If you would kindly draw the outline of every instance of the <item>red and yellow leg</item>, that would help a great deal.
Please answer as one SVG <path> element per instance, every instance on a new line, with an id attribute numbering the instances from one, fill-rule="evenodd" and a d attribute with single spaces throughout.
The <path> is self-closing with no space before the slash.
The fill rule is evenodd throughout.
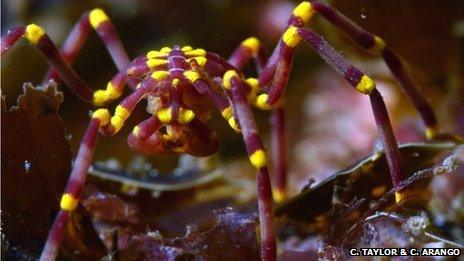
<path id="1" fill-rule="evenodd" d="M 259 82 L 260 86 L 264 86 L 270 83 L 275 75 L 276 70 L 278 66 L 278 60 L 279 60 L 282 42 L 282 37 L 278 42 L 270 57 L 259 76 Z M 295 27 L 300 28 L 305 26 L 308 21 L 314 13 L 312 6 L 307 2 L 302 2 L 294 9 L 287 23 L 287 28 L 291 27 Z"/>
<path id="2" fill-rule="evenodd" d="M 98 106 L 102 106 L 109 102 L 114 100 L 120 97 L 124 90 L 124 87 L 127 82 L 128 78 L 127 73 L 123 71 L 118 73 L 108 82 L 106 89 L 102 90 L 96 90 L 93 94 L 93 105 Z"/>
<path id="3" fill-rule="evenodd" d="M 58 253 L 59 246 L 64 234 L 65 228 L 71 214 L 77 206 L 81 197 L 83 189 L 85 185 L 86 177 L 88 169 L 91 163 L 93 154 L 97 139 L 99 128 L 108 124 L 110 120 L 109 112 L 105 109 L 99 109 L 93 113 L 92 118 L 82 139 L 78 153 L 70 176 L 60 203 L 60 209 L 50 230 L 48 236 L 45 246 L 41 255 L 40 260 L 54 260 Z"/>
<path id="4" fill-rule="evenodd" d="M 141 87 L 137 89 L 123 100 L 120 104 L 116 107 L 114 115 L 112 116 L 108 125 L 101 129 L 102 134 L 109 136 L 113 135 L 120 131 L 126 121 L 136 106 L 144 96 L 147 93 L 153 90 L 153 89 L 156 84 L 156 82 L 149 79 L 141 83 Z"/>
<path id="5" fill-rule="evenodd" d="M 243 41 L 240 46 L 236 48 L 228 60 L 228 62 L 239 70 L 243 68 L 251 59 L 255 59 L 258 69 L 260 69 L 261 64 L 260 59 L 262 59 L 264 55 L 264 51 L 259 40 L 254 37 L 250 37 Z"/>
<path id="6" fill-rule="evenodd" d="M 233 108 L 230 103 L 228 99 L 218 91 L 214 90 L 210 85 L 210 84 L 200 79 L 201 80 L 196 80 L 193 84 L 194 87 L 200 94 L 209 96 L 212 100 L 214 104 L 221 114 L 222 116 L 236 132 L 240 132 L 240 128 L 234 114 Z"/>
<path id="7" fill-rule="evenodd" d="M 64 60 L 70 65 L 72 65 L 85 42 L 88 36 L 90 29 L 90 25 L 88 15 L 89 12 L 85 12 L 78 21 L 73 28 L 67 37 L 60 49 L 60 52 Z M 49 68 L 44 78 L 43 83 L 47 83 L 49 80 L 53 80 L 58 83 L 60 79 L 56 70 Z"/>
<path id="8" fill-rule="evenodd" d="M 6 51 L 13 43 L 19 39 L 18 36 L 20 32 L 23 32 L 22 36 L 27 39 L 31 43 L 36 46 L 47 59 L 50 64 L 55 68 L 57 72 L 66 84 L 84 101 L 91 102 L 92 98 L 92 93 L 91 89 L 77 74 L 66 62 L 61 55 L 54 44 L 44 30 L 40 27 L 34 24 L 30 24 L 25 28 L 21 26 L 11 30 L 1 40 L 2 52 Z"/>
<path id="9" fill-rule="evenodd" d="M 391 71 L 402 87 L 403 90 L 412 102 L 424 122 L 426 129 L 425 134 L 428 139 L 432 139 L 438 132 L 438 123 L 435 114 L 430 105 L 412 79 L 400 57 L 390 48 L 386 44 L 380 37 L 369 32 L 360 27 L 351 20 L 331 7 L 320 1 L 313 1 L 311 3 L 313 10 L 321 15 L 338 29 L 346 35 L 358 45 L 374 55 L 380 55 L 384 60 Z"/>
<path id="10" fill-rule="evenodd" d="M 4 56 L 2 55 L 7 52 L 11 46 L 12 46 L 23 36 L 26 29 L 26 27 L 22 26 L 18 26 L 7 31 L 7 32 L 1 39 L 0 56 Z"/>
<path id="11" fill-rule="evenodd" d="M 100 8 L 96 8 L 91 11 L 84 13 L 74 27 L 68 36 L 60 50 L 61 53 L 65 61 L 70 65 L 72 65 L 88 36 L 91 27 L 96 31 L 106 47 L 113 61 L 120 72 L 125 71 L 125 70 L 129 63 L 129 58 L 125 50 L 113 24 L 107 15 Z M 44 82 L 48 81 L 50 79 L 57 81 L 59 80 L 57 72 L 51 68 L 45 77 Z M 129 79 L 129 84 L 134 90 L 136 82 L 133 80 Z"/>
<path id="12" fill-rule="evenodd" d="M 139 153 L 146 155 L 152 155 L 159 154 L 168 153 L 168 150 L 163 146 L 161 137 L 158 135 L 154 135 L 159 129 L 162 125 L 161 121 L 156 117 L 150 117 L 150 118 L 137 125 L 129 136 L 127 140 L 128 146 L 133 150 Z"/>
<path id="13" fill-rule="evenodd" d="M 285 114 L 284 107 L 281 105 L 273 109 L 271 115 L 271 126 L 272 124 L 271 138 L 272 158 L 274 165 L 274 170 L 273 177 L 274 175 L 275 184 L 273 189 L 273 193 L 274 199 L 277 203 L 282 203 L 287 197 L 287 140 L 285 126 L 286 128 L 285 119 Z"/>
<path id="14" fill-rule="evenodd" d="M 276 241 L 274 223 L 272 188 L 268 171 L 266 154 L 261 140 L 258 134 L 258 131 L 251 108 L 248 102 L 246 94 L 244 90 L 244 86 L 238 74 L 231 71 L 228 77 L 224 77 L 224 86 L 229 86 L 232 93 L 232 99 L 235 111 L 241 127 L 243 136 L 251 164 L 258 170 L 257 183 L 257 188 L 261 238 L 261 251 L 263 260 L 276 260 Z"/>
<path id="15" fill-rule="evenodd" d="M 370 98 L 372 109 L 377 126 L 378 131 L 381 142 L 382 142 L 387 161 L 389 167 L 393 185 L 395 188 L 399 187 L 400 183 L 406 179 L 406 176 L 403 161 L 402 163 L 401 155 L 399 151 L 397 142 L 395 138 L 391 124 L 386 107 L 386 106 L 380 93 L 377 89 L 374 89 L 369 96 Z M 404 197 L 405 193 L 401 191 L 397 191 L 395 194 L 395 199 L 398 204 Z"/>
<path id="16" fill-rule="evenodd" d="M 296 46 L 303 40 L 307 42 L 317 54 L 321 56 L 329 65 L 350 83 L 355 88 L 361 93 L 368 94 L 375 88 L 375 84 L 372 79 L 354 66 L 349 63 L 338 53 L 321 37 L 309 29 L 290 26 L 284 33 L 282 37 L 282 42 L 279 55 L 278 64 L 275 75 L 268 94 L 261 94 L 258 98 L 258 106 L 272 106 L 278 101 L 286 86 L 288 79 Z"/>
<path id="17" fill-rule="evenodd" d="M 392 131 L 387 111 L 379 92 L 375 88 L 375 82 L 361 71 L 349 63 L 338 53 L 320 36 L 308 29 L 291 25 L 287 28 L 282 37 L 279 54 L 277 60 L 277 67 L 275 72 L 274 79 L 268 94 L 262 94 L 258 96 L 257 101 L 258 107 L 272 106 L 278 101 L 282 94 L 287 83 L 295 48 L 303 40 L 309 44 L 315 52 L 319 55 L 336 71 L 361 93 L 369 94 L 370 96 L 378 128 L 387 158 L 394 186 L 396 187 L 405 177 L 404 168 L 398 149 L 397 143 Z M 307 1 L 300 5 L 311 6 Z M 397 201 L 401 198 L 397 196 Z"/>
<path id="18" fill-rule="evenodd" d="M 284 107 L 281 105 L 275 107 L 271 113 L 271 121 L 272 161 L 274 164 L 274 171 L 273 176 L 275 181 L 275 185 L 273 191 L 274 200 L 279 203 L 284 201 L 287 196 L 287 192 L 286 188 L 287 182 L 287 170 L 286 166 L 287 160 L 287 154 L 285 130 Z M 259 41 L 255 38 L 249 38 L 243 42 L 240 47 L 235 50 L 228 62 L 240 69 L 248 63 L 252 57 L 254 58 L 258 73 L 261 73 L 267 62 L 267 57 L 265 57 L 263 48 L 260 45 Z M 252 93 L 247 95 L 248 96 L 248 100 L 261 109 L 268 109 L 269 107 L 264 102 L 262 95 L 259 101 L 255 95 L 261 90 L 258 79 L 250 78 L 245 81 L 252 88 Z M 308 15 L 305 8 L 299 7 L 294 12 L 294 19 L 298 19 L 298 17 L 303 16 L 303 19 L 307 20 Z"/>

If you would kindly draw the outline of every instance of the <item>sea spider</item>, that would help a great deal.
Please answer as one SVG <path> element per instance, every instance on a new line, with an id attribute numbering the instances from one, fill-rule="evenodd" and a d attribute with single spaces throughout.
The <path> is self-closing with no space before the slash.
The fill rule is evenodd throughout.
<path id="1" fill-rule="evenodd" d="M 83 14 L 59 51 L 44 30 L 35 24 L 13 28 L 1 38 L 1 51 L 2 55 L 22 36 L 39 49 L 53 68 L 48 75 L 48 79 L 63 80 L 81 99 L 96 106 L 102 106 L 120 97 L 126 84 L 132 87 L 133 92 L 119 103 L 113 115 L 106 109 L 98 109 L 93 113 L 81 143 L 74 166 L 60 203 L 61 209 L 57 215 L 48 236 L 42 255 L 40 260 L 50 260 L 56 257 L 66 223 L 78 204 L 84 187 L 87 171 L 91 162 L 98 134 L 113 136 L 121 129 L 135 107 L 141 100 L 147 99 L 147 110 L 151 117 L 134 127 L 128 138 L 128 145 L 138 153 L 151 155 L 158 154 L 190 154 L 196 156 L 207 156 L 217 152 L 219 141 L 214 131 L 205 124 L 209 120 L 212 103 L 234 130 L 242 134 L 251 164 L 258 170 L 257 180 L 261 241 L 261 252 L 263 260 L 276 260 L 276 247 L 273 216 L 273 196 L 269 177 L 266 153 L 258 133 L 251 106 L 264 110 L 273 110 L 273 137 L 279 141 L 273 157 L 278 178 L 274 191 L 274 197 L 278 202 L 285 198 L 285 161 L 283 135 L 283 111 L 279 101 L 286 87 L 296 47 L 303 40 L 358 91 L 369 96 L 380 136 L 387 158 L 393 183 L 396 188 L 405 177 L 403 166 L 384 102 L 372 79 L 349 63 L 320 36 L 304 27 L 314 13 L 318 13 L 349 37 L 362 48 L 375 55 L 381 55 L 425 122 L 427 138 L 432 139 L 438 134 L 438 124 L 431 108 L 407 73 L 401 59 L 377 36 L 366 31 L 332 8 L 318 1 L 300 3 L 289 18 L 287 26 L 269 59 L 265 55 L 258 39 L 253 37 L 245 39 L 227 60 L 214 53 L 188 46 L 165 47 L 159 50 L 153 50 L 130 61 L 112 23 L 106 14 L 98 8 Z M 119 72 L 109 81 L 106 89 L 93 91 L 70 66 L 80 50 L 92 26 L 106 46 Z M 241 70 L 251 59 L 255 59 L 259 76 L 255 78 L 245 78 Z M 404 192 L 396 192 L 397 203 L 404 197 Z"/>

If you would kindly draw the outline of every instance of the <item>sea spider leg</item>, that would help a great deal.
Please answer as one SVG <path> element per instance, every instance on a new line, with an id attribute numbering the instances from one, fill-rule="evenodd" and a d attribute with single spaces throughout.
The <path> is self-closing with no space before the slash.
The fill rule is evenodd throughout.
<path id="1" fill-rule="evenodd" d="M 274 184 L 273 195 L 276 202 L 279 203 L 283 202 L 287 197 L 287 180 L 288 176 L 287 163 L 287 142 L 285 118 L 285 112 L 283 104 L 278 104 L 271 112 L 270 120 L 272 128 L 271 131 L 271 153 L 274 170 Z"/>
<path id="2" fill-rule="evenodd" d="M 94 28 L 106 46 L 117 67 L 120 72 L 108 84 L 106 90 L 96 90 L 93 94 L 93 103 L 98 106 L 117 98 L 121 95 L 126 82 L 135 88 L 135 81 L 130 77 L 125 77 L 126 68 L 129 64 L 129 59 L 125 51 L 113 25 L 104 12 L 100 9 L 96 9 L 84 14 L 73 29 L 66 40 L 61 50 L 62 54 L 58 52 L 56 47 L 42 28 L 36 25 L 32 24 L 26 27 L 22 26 L 17 27 L 9 31 L 1 40 L 1 53 L 2 55 L 22 36 L 26 38 L 42 52 L 54 69 L 50 71 L 49 76 L 53 79 L 58 81 L 58 73 L 66 83 L 79 97 L 88 102 L 92 96 L 90 88 L 70 67 L 82 46 L 88 34 L 90 24 Z M 153 60 L 150 60 L 149 65 L 151 65 L 150 69 L 154 69 Z M 133 61 L 138 62 L 140 58 Z"/>
<path id="3" fill-rule="evenodd" d="M 235 49 L 229 58 L 227 62 L 235 67 L 240 70 L 253 58 L 255 61 L 255 65 L 259 73 L 262 69 L 262 68 L 266 63 L 266 57 L 263 49 L 258 39 L 254 37 L 250 37 L 243 41 L 240 46 Z"/>
<path id="4" fill-rule="evenodd" d="M 101 129 L 101 133 L 106 136 L 110 136 L 114 135 L 119 132 L 122 127 L 127 119 L 133 111 L 138 103 L 144 98 L 144 96 L 154 88 L 155 84 L 152 82 L 143 81 L 140 87 L 133 92 L 128 96 L 122 100 L 116 108 L 114 114 L 111 118 L 110 122 L 108 125 Z"/>
<path id="5" fill-rule="evenodd" d="M 65 61 L 54 44 L 44 30 L 40 27 L 34 24 L 31 24 L 26 27 L 20 26 L 11 30 L 1 39 L 2 55 L 18 40 L 19 32 L 23 32 L 22 36 L 29 40 L 34 45 L 38 48 L 47 59 L 50 64 L 56 69 L 61 78 L 70 88 L 74 92 L 83 100 L 90 103 L 92 100 L 92 90 Z"/>
<path id="6" fill-rule="evenodd" d="M 269 90 L 269 94 L 262 94 L 257 98 L 258 106 L 270 106 L 278 100 L 282 93 L 288 79 L 288 75 L 291 65 L 291 60 L 293 56 L 295 47 L 300 43 L 301 39 L 305 40 L 312 48 L 315 52 L 319 55 L 354 87 L 360 92 L 366 94 L 370 94 L 371 100 L 372 106 L 379 107 L 385 107 L 383 100 L 377 90 L 374 93 L 375 88 L 375 84 L 373 80 L 358 69 L 349 63 L 338 53 L 320 36 L 308 29 L 291 26 L 283 34 L 278 64 L 274 81 Z M 377 125 L 381 134 L 386 136 L 381 138 L 386 153 L 388 153 L 387 157 L 393 184 L 397 184 L 405 178 L 404 167 L 399 153 L 397 153 L 397 143 L 392 131 L 387 130 L 392 128 L 388 117 L 388 113 L 380 114 L 374 112 L 374 118 L 382 114 L 382 119 L 376 118 Z M 402 193 L 397 193 L 396 198 L 398 203 L 403 197 Z"/>
<path id="7" fill-rule="evenodd" d="M 287 183 L 287 169 L 286 167 L 287 155 L 285 129 L 285 114 L 283 104 L 280 103 L 272 108 L 270 120 L 272 126 L 271 131 L 271 154 L 273 165 L 273 175 L 275 182 L 273 193 L 275 201 L 279 203 L 284 201 L 287 195 L 286 185 Z M 264 67 L 266 66 L 267 60 L 264 49 L 261 45 L 259 40 L 254 37 L 250 37 L 242 42 L 240 46 L 235 49 L 228 61 L 233 66 L 240 70 L 253 58 L 257 69 L 257 73 L 261 74 Z M 249 85 L 255 88 L 253 95 L 255 95 L 260 89 L 259 85 L 256 79 L 251 78 L 246 81 L 250 84 Z M 253 97 L 252 100 L 256 98 Z"/>
<path id="8" fill-rule="evenodd" d="M 250 105 L 248 102 L 244 85 L 236 71 L 231 70 L 226 72 L 223 79 L 224 88 L 232 93 L 233 106 L 241 127 L 244 140 L 251 163 L 258 171 L 257 184 L 258 207 L 259 211 L 261 239 L 261 249 L 262 259 L 267 261 L 276 259 L 276 243 L 273 208 L 272 189 L 267 165 L 266 154 L 261 140 L 259 136 L 258 131 Z"/>
<path id="9" fill-rule="evenodd" d="M 236 119 L 234 116 L 234 112 L 232 107 L 229 101 L 223 94 L 218 91 L 220 90 L 216 90 L 210 85 L 212 84 L 205 81 L 206 80 L 199 79 L 192 83 L 194 87 L 201 95 L 208 95 L 211 99 L 216 107 L 223 117 L 236 132 L 240 132 L 240 128 Z"/>
<path id="10" fill-rule="evenodd" d="M 411 101 L 420 115 L 424 123 L 426 128 L 425 132 L 427 139 L 433 139 L 435 135 L 439 132 L 439 126 L 435 115 L 430 105 L 416 84 L 408 73 L 406 68 L 400 57 L 390 48 L 386 44 L 381 38 L 367 31 L 360 27 L 351 20 L 331 7 L 319 1 L 314 1 L 310 3 L 313 10 L 321 15 L 358 45 L 372 54 L 382 56 L 382 57 L 394 76 L 400 84 L 403 90 Z"/>
<path id="11" fill-rule="evenodd" d="M 71 213 L 75 210 L 80 200 L 85 183 L 87 171 L 91 163 L 93 154 L 97 139 L 99 128 L 108 124 L 110 120 L 108 110 L 104 109 L 99 109 L 93 113 L 92 118 L 81 141 L 79 150 L 75 161 L 74 166 L 68 181 L 63 195 L 61 199 L 60 209 L 56 216 L 53 224 L 49 232 L 46 243 L 40 258 L 41 261 L 55 260 L 68 221 Z"/>
<path id="12" fill-rule="evenodd" d="M 97 34 L 103 42 L 118 70 L 119 71 L 123 71 L 129 63 L 129 58 L 118 35 L 115 27 L 109 18 L 102 9 L 96 8 L 92 10 L 85 12 L 78 21 L 71 31 L 60 49 L 61 54 L 63 58 L 69 65 L 73 64 L 76 57 L 80 51 L 86 40 L 91 27 L 95 30 Z M 59 76 L 55 69 L 50 68 L 44 78 L 43 83 L 47 82 L 51 79 L 57 82 L 59 81 Z M 133 88 L 135 88 L 135 81 L 129 81 L 129 85 Z"/>
<path id="13" fill-rule="evenodd" d="M 223 68 L 235 68 L 217 55 L 209 52 L 207 55 L 210 59 L 206 58 L 200 65 L 197 60 L 190 60 L 190 71 L 184 72 L 184 76 L 196 90 L 200 95 L 209 96 L 216 108 L 218 109 L 222 116 L 236 132 L 240 132 L 240 127 L 234 115 L 233 107 L 231 104 L 230 97 L 223 93 L 218 85 L 210 77 L 222 77 L 226 70 Z"/>
<path id="14" fill-rule="evenodd" d="M 107 109 L 99 109 L 93 113 L 92 118 L 82 140 L 76 160 L 60 203 L 61 210 L 59 211 L 51 228 L 43 251 L 41 256 L 41 260 L 53 260 L 56 256 L 64 231 L 70 215 L 78 205 L 85 183 L 87 171 L 91 163 L 92 157 L 96 142 L 98 130 L 104 135 L 109 136 L 113 135 L 119 131 L 130 114 L 137 104 L 150 89 L 154 86 L 150 83 L 144 84 L 121 102 L 116 108 L 114 115 L 112 117 Z"/>
<path id="15" fill-rule="evenodd" d="M 1 56 L 8 51 L 10 47 L 14 45 L 24 34 L 26 29 L 26 27 L 22 26 L 18 26 L 7 31 L 7 32 L 1 39 L 0 56 Z"/>

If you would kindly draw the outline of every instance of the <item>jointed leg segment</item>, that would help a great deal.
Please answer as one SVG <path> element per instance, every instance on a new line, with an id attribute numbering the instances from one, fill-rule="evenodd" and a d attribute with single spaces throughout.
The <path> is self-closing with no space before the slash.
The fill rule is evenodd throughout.
<path id="1" fill-rule="evenodd" d="M 420 115 L 426 127 L 426 137 L 431 140 L 438 132 L 438 123 L 435 115 L 431 107 L 421 92 L 408 73 L 400 57 L 390 48 L 386 44 L 381 38 L 361 28 L 352 21 L 331 7 L 320 1 L 313 1 L 311 4 L 314 11 L 320 14 L 337 28 L 343 32 L 357 44 L 367 51 L 375 55 L 381 55 L 384 60 L 391 71 L 400 84 L 403 90 L 411 101 Z"/>
<path id="2" fill-rule="evenodd" d="M 100 109 L 94 113 L 81 142 L 79 150 L 75 161 L 74 166 L 62 197 L 60 205 L 60 209 L 57 215 L 50 231 L 43 251 L 40 260 L 46 261 L 55 259 L 58 253 L 59 246 L 64 234 L 65 227 L 69 219 L 70 214 L 75 210 L 80 200 L 85 183 L 86 177 L 92 158 L 97 139 L 99 128 L 109 123 L 109 115 L 108 111 L 104 109 Z"/>
<path id="3" fill-rule="evenodd" d="M 101 9 L 95 9 L 87 13 L 83 14 L 69 35 L 61 49 L 61 54 L 44 30 L 35 24 L 31 24 L 26 27 L 20 26 L 9 31 L 1 40 L 1 56 L 22 36 L 27 39 L 38 48 L 47 59 L 53 68 L 49 70 L 44 80 L 44 83 L 50 79 L 57 81 L 61 78 L 79 97 L 88 102 L 92 102 L 92 97 L 96 100 L 95 104 L 100 105 L 107 101 L 112 100 L 119 97 L 126 82 L 134 88 L 136 82 L 128 77 L 121 75 L 125 70 L 129 63 L 129 59 L 127 54 L 123 47 L 114 27 L 109 19 Z M 98 90 L 96 95 L 92 95 L 92 90 L 77 74 L 70 66 L 74 61 L 77 55 L 81 49 L 88 35 L 90 25 L 94 28 L 106 46 L 118 69 L 121 73 L 112 81 L 118 81 L 117 84 L 110 82 L 115 88 L 108 87 L 105 94 L 103 90 Z"/>
<path id="4" fill-rule="evenodd" d="M 229 77 L 224 77 L 224 86 L 230 87 L 229 91 L 231 92 L 234 106 L 234 110 L 241 126 L 243 136 L 251 164 L 258 170 L 257 184 L 259 215 L 260 220 L 261 236 L 262 243 L 261 248 L 262 258 L 267 261 L 276 259 L 276 243 L 274 223 L 273 210 L 272 188 L 268 171 L 266 153 L 259 135 L 252 111 L 247 99 L 242 82 L 238 74 L 233 71 L 229 71 Z"/>

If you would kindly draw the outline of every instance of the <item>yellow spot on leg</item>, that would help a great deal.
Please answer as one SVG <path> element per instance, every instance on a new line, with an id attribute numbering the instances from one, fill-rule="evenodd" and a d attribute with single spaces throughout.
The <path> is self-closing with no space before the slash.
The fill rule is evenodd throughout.
<path id="1" fill-rule="evenodd" d="M 109 124 L 110 120 L 110 114 L 108 110 L 106 109 L 98 109 L 92 114 L 92 118 L 101 120 L 100 121 L 100 125 L 103 126 L 105 126 Z"/>
<path id="2" fill-rule="evenodd" d="M 122 127 L 127 119 L 129 117 L 130 113 L 127 109 L 120 105 L 119 104 L 116 108 L 114 116 L 111 119 L 111 124 L 114 128 L 115 129 L 115 133 L 119 131 Z"/>
<path id="3" fill-rule="evenodd" d="M 35 24 L 31 24 L 27 26 L 24 35 L 24 37 L 29 40 L 32 44 L 37 45 L 40 40 L 45 34 L 45 33 L 44 29 L 39 26 Z"/>
<path id="4" fill-rule="evenodd" d="M 133 129 L 132 133 L 135 137 L 139 138 L 140 132 L 140 128 L 139 126 L 135 126 Z"/>
<path id="5" fill-rule="evenodd" d="M 384 41 L 384 40 L 377 36 L 374 36 L 374 45 L 370 48 L 368 50 L 371 54 L 378 55 L 380 55 L 383 51 L 386 45 Z"/>
<path id="6" fill-rule="evenodd" d="M 195 60 L 199 66 L 203 66 L 202 67 L 206 64 L 207 60 L 205 57 L 204 57 L 198 56 L 200 57 L 196 57 L 188 59 L 187 62 L 191 62 L 189 61 Z"/>
<path id="7" fill-rule="evenodd" d="M 231 107 L 230 106 L 228 107 L 223 110 L 222 110 L 221 114 L 223 117 L 224 118 L 227 120 L 233 116 L 233 111 Z"/>
<path id="8" fill-rule="evenodd" d="M 89 15 L 89 20 L 92 27 L 96 29 L 97 28 L 101 25 L 100 24 L 106 21 L 110 21 L 108 17 L 103 10 L 99 8 L 96 8 L 92 10 Z"/>
<path id="9" fill-rule="evenodd" d="M 262 88 L 259 86 L 259 82 L 258 79 L 254 78 L 247 78 L 245 82 L 251 87 L 254 92 L 256 92 L 260 90 Z"/>
<path id="10" fill-rule="evenodd" d="M 425 132 L 426 139 L 429 140 L 433 139 L 437 133 L 437 129 L 439 128 L 436 127 L 426 127 Z"/>
<path id="11" fill-rule="evenodd" d="M 263 110 L 268 110 L 272 108 L 272 106 L 267 103 L 268 99 L 268 95 L 266 94 L 261 94 L 256 98 L 255 105 L 256 107 Z"/>
<path id="12" fill-rule="evenodd" d="M 225 89 L 230 90 L 231 88 L 231 79 L 234 77 L 238 77 L 238 75 L 236 71 L 234 70 L 230 70 L 226 72 L 223 77 L 223 84 Z"/>
<path id="13" fill-rule="evenodd" d="M 221 111 L 221 114 L 224 119 L 228 121 L 229 125 L 237 132 L 240 132 L 240 129 L 237 124 L 233 115 L 234 114 L 232 109 L 230 106 Z"/>
<path id="14" fill-rule="evenodd" d="M 400 203 L 404 198 L 405 194 L 404 196 L 404 192 L 396 192 L 395 195 L 395 199 L 396 203 Z"/>
<path id="15" fill-rule="evenodd" d="M 230 117 L 228 120 L 229 125 L 238 133 L 240 133 L 241 130 L 240 129 L 234 117 Z"/>
<path id="16" fill-rule="evenodd" d="M 68 193 L 67 193 L 63 195 L 61 199 L 60 206 L 61 209 L 68 212 L 72 212 L 77 206 L 79 201 L 72 195 Z"/>
<path id="17" fill-rule="evenodd" d="M 108 82 L 107 87 L 105 90 L 98 90 L 94 92 L 93 97 L 93 101 L 94 105 L 99 106 L 100 106 L 107 102 L 118 98 L 122 94 L 111 82 Z"/>
<path id="18" fill-rule="evenodd" d="M 180 82 L 180 80 L 176 78 L 172 80 L 172 85 L 175 87 L 177 87 Z"/>
<path id="19" fill-rule="evenodd" d="M 183 125 L 187 124 L 195 118 L 195 114 L 192 110 L 188 109 L 180 108 L 178 118 L 178 122 Z"/>
<path id="20" fill-rule="evenodd" d="M 106 92 L 109 99 L 112 100 L 117 99 L 121 94 L 121 92 L 115 88 L 115 87 L 110 80 L 107 85 Z"/>
<path id="21" fill-rule="evenodd" d="M 251 164 L 257 169 L 259 169 L 265 167 L 267 164 L 267 159 L 264 150 L 260 149 L 258 149 L 249 157 L 250 159 Z"/>
<path id="22" fill-rule="evenodd" d="M 167 71 L 156 71 L 151 74 L 151 78 L 152 78 L 157 81 L 161 81 L 165 79 L 169 76 L 169 72 Z"/>
<path id="23" fill-rule="evenodd" d="M 183 73 L 186 78 L 192 83 L 196 82 L 200 77 L 201 77 L 199 73 L 194 71 L 186 71 Z"/>
<path id="24" fill-rule="evenodd" d="M 185 46 L 180 49 L 184 52 L 188 52 L 193 50 L 194 49 L 190 46 Z"/>
<path id="25" fill-rule="evenodd" d="M 159 66 L 165 65 L 167 64 L 167 60 L 162 59 L 158 59 L 154 58 L 156 59 L 148 59 L 146 62 L 147 66 L 151 69 L 153 69 Z"/>
<path id="26" fill-rule="evenodd" d="M 150 51 L 146 54 L 146 58 L 149 59 L 153 59 L 166 58 L 166 54 L 159 52 L 161 51 L 152 50 Z"/>
<path id="27" fill-rule="evenodd" d="M 367 75 L 363 75 L 360 81 L 356 87 L 357 90 L 362 93 L 366 94 L 370 94 L 371 92 L 375 87 L 376 86 L 374 81 L 368 76 Z"/>
<path id="28" fill-rule="evenodd" d="M 167 47 L 163 47 L 160 51 L 161 53 L 166 54 L 170 53 L 172 50 L 171 48 Z"/>
<path id="29" fill-rule="evenodd" d="M 159 119 L 161 123 L 166 124 L 170 123 L 172 119 L 172 108 L 161 108 L 156 114 L 157 118 Z"/>
<path id="30" fill-rule="evenodd" d="M 244 46 L 250 49 L 254 57 L 255 56 L 256 56 L 259 50 L 260 46 L 260 42 L 257 38 L 253 37 L 250 37 L 242 42 L 242 46 Z"/>
<path id="31" fill-rule="evenodd" d="M 275 201 L 275 202 L 279 203 L 283 202 L 286 198 L 286 192 L 280 189 L 274 189 L 273 192 L 273 197 Z"/>
<path id="32" fill-rule="evenodd" d="M 301 40 L 301 38 L 299 34 L 298 33 L 298 28 L 294 26 L 290 26 L 284 33 L 282 39 L 285 44 L 290 47 L 295 47 Z"/>
<path id="33" fill-rule="evenodd" d="M 185 52 L 185 55 L 188 56 L 192 57 L 201 56 L 206 56 L 206 51 L 203 49 L 197 49 L 193 50 Z"/>
<path id="34" fill-rule="evenodd" d="M 309 20 L 314 13 L 315 12 L 310 2 L 306 2 L 306 1 L 301 3 L 294 9 L 293 14 L 294 16 L 299 18 L 305 23 Z"/>
<path id="35" fill-rule="evenodd" d="M 94 92 L 93 97 L 93 104 L 96 106 L 102 106 L 103 104 L 107 102 L 107 94 L 105 90 L 98 90 Z"/>

